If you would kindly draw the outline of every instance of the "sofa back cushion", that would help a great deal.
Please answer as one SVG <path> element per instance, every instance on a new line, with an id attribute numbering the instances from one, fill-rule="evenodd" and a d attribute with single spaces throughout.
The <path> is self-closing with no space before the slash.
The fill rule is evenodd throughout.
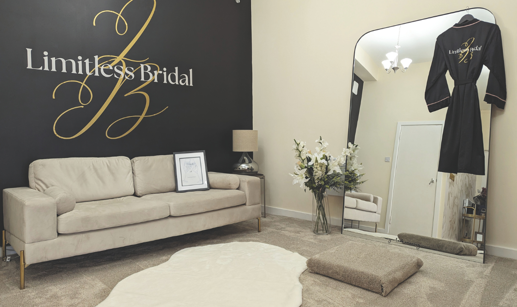
<path id="1" fill-rule="evenodd" d="M 239 177 L 236 175 L 232 174 L 212 172 L 208 172 L 208 176 L 210 188 L 213 189 L 232 189 L 234 190 L 239 188 L 240 182 Z"/>
<path id="2" fill-rule="evenodd" d="M 118 157 L 96 158 L 73 158 L 43 159 L 32 162 L 29 167 L 29 186 L 41 192 L 53 186 L 62 187 L 71 192 L 77 202 L 81 202 L 120 197 L 134 195 L 133 179 L 130 158 L 120 156 Z"/>
<path id="3" fill-rule="evenodd" d="M 136 157 L 131 160 L 133 171 L 133 175 L 135 194 L 138 196 L 143 196 L 149 194 L 172 192 L 176 190 L 174 170 L 174 159 L 173 155 L 158 155 L 156 156 L 150 156 Z"/>

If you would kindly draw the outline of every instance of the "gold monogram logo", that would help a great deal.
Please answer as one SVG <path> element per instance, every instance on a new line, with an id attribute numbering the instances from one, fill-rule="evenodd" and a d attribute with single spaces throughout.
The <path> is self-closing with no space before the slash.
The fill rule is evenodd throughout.
<path id="1" fill-rule="evenodd" d="M 91 70 L 87 75 L 82 82 L 75 80 L 68 80 L 57 85 L 53 92 L 53 100 L 56 96 L 56 92 L 60 86 L 69 83 L 76 83 L 80 84 L 78 95 L 79 106 L 72 107 L 58 116 L 53 125 L 53 130 L 56 136 L 62 139 L 74 139 L 86 132 L 99 118 L 109 106 L 113 99 L 127 79 L 126 74 L 122 73 L 110 95 L 90 121 L 78 132 L 74 135 L 70 136 L 62 136 L 57 132 L 56 127 L 59 120 L 66 114 L 75 110 L 83 109 L 91 103 L 93 99 L 93 92 L 87 84 L 88 76 L 97 69 L 105 67 L 115 67 L 116 64 L 122 65 L 123 69 L 122 71 L 126 71 L 126 62 L 141 63 L 146 62 L 148 58 L 144 60 L 135 60 L 126 58 L 126 56 L 139 39 L 149 24 L 155 12 L 156 6 L 156 0 L 153 0 L 154 4 L 151 13 L 142 27 L 133 39 L 118 56 L 112 55 L 108 55 L 100 56 L 99 59 L 106 59 L 99 63 L 98 66 Z M 143 84 L 125 94 L 124 97 L 137 94 L 142 95 L 145 99 L 145 104 L 141 114 L 123 117 L 113 122 L 106 130 L 105 134 L 108 139 L 119 139 L 129 134 L 141 123 L 143 119 L 155 116 L 165 111 L 168 107 L 155 114 L 147 114 L 150 103 L 150 96 L 141 90 L 156 79 L 156 75 Z M 95 27 L 97 18 L 104 13 L 109 13 L 117 15 L 115 29 L 118 35 L 125 35 L 128 28 L 128 24 L 126 20 L 122 15 L 124 9 L 134 0 L 131 0 L 124 5 L 120 12 L 105 10 L 98 13 L 93 20 L 93 24 Z M 125 132 L 117 136 L 110 136 L 109 133 L 110 128 L 117 123 L 132 118 L 137 121 Z M 89 93 L 89 98 L 88 102 L 83 102 L 82 98 L 82 94 L 84 87 Z M 121 19 L 125 26 L 125 31 L 121 33 L 119 30 L 119 23 Z M 153 63 L 146 63 L 146 65 L 155 66 L 158 72 L 160 69 L 158 65 Z M 141 66 L 133 70 L 136 71 L 141 68 Z"/>
<path id="2" fill-rule="evenodd" d="M 459 55 L 459 59 L 460 59 L 459 63 L 468 63 L 473 57 L 473 53 L 470 49 L 475 39 L 473 36 L 472 38 L 470 38 L 465 42 L 461 44 L 461 52 Z"/>

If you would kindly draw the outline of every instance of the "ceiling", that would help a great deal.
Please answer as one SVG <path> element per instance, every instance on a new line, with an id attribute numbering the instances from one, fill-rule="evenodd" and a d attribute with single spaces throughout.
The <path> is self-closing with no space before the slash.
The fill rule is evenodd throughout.
<path id="1" fill-rule="evenodd" d="M 413 63 L 428 62 L 432 60 L 435 45 L 436 37 L 459 21 L 466 11 L 453 13 L 412 22 L 406 23 L 399 26 L 395 26 L 373 31 L 366 34 L 359 40 L 358 45 L 382 68 L 381 62 L 386 59 L 386 53 L 394 51 L 400 29 L 400 39 L 399 60 L 407 57 L 412 59 Z M 492 23 L 495 23 L 495 19 L 491 12 L 485 9 L 470 9 L 468 13 L 480 20 Z"/>

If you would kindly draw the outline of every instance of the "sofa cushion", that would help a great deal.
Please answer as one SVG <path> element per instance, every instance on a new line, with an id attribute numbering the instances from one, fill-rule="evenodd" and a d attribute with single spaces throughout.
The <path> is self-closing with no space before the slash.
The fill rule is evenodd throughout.
<path id="1" fill-rule="evenodd" d="M 150 194 L 143 197 L 142 199 L 164 202 L 168 203 L 170 207 L 170 216 L 182 216 L 217 210 L 242 205 L 246 203 L 246 196 L 244 192 L 237 190 L 225 190 L 211 189 L 213 190 L 201 191 L 195 191 L 187 193 L 178 193 L 174 192 L 170 193 L 154 194 Z"/>
<path id="2" fill-rule="evenodd" d="M 345 196 L 345 207 L 348 208 L 354 208 L 354 210 L 357 206 L 357 199 L 351 197 Z"/>
<path id="3" fill-rule="evenodd" d="M 58 233 L 63 234 L 77 233 L 140 223 L 164 218 L 169 216 L 169 204 L 162 202 L 142 199 L 133 196 L 105 200 L 77 203 L 75 209 L 58 217 Z"/>
<path id="4" fill-rule="evenodd" d="M 71 192 L 77 202 L 81 202 L 127 196 L 133 195 L 134 191 L 131 164 L 129 158 L 125 157 L 108 157 L 106 158 L 75 158 L 43 159 L 32 162 L 29 167 L 29 186 L 41 192 L 53 186 L 57 186 L 62 187 Z"/>
<path id="5" fill-rule="evenodd" d="M 345 196 L 351 197 L 365 201 L 369 202 L 373 202 L 373 197 L 375 197 L 371 194 L 365 193 L 351 192 L 347 192 L 346 191 Z"/>
<path id="6" fill-rule="evenodd" d="M 356 209 L 358 210 L 370 212 L 374 212 L 374 214 L 377 210 L 377 206 L 375 203 L 371 202 L 364 201 L 360 199 L 357 199 L 357 205 Z"/>
<path id="7" fill-rule="evenodd" d="M 136 157 L 131 160 L 133 171 L 133 177 L 135 189 L 135 194 L 138 196 L 143 196 L 148 194 L 172 192 L 176 190 L 174 170 L 174 159 L 173 155 L 159 155 L 155 156 L 148 156 Z"/>
<path id="8" fill-rule="evenodd" d="M 357 221 L 372 222 L 380 222 L 380 214 L 378 214 L 374 212 L 369 212 L 355 209 L 351 208 L 345 208 L 343 215 L 344 215 L 344 219 L 349 220 Z"/>
<path id="9" fill-rule="evenodd" d="M 65 190 L 63 187 L 54 186 L 45 190 L 44 193 L 49 196 L 53 198 L 56 202 L 57 212 L 57 216 L 73 210 L 76 204 L 76 201 L 71 192 Z"/>
<path id="10" fill-rule="evenodd" d="M 220 173 L 212 172 L 208 172 L 208 176 L 210 187 L 210 188 L 215 189 L 236 189 L 239 187 L 240 181 L 238 176 L 233 174 Z"/>

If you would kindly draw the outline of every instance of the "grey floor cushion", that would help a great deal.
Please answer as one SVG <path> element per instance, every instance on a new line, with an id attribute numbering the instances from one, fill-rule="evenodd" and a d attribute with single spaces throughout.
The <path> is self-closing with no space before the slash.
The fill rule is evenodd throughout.
<path id="1" fill-rule="evenodd" d="M 311 272 L 327 276 L 380 294 L 385 297 L 397 286 L 419 270 L 423 266 L 423 261 L 417 257 L 397 252 L 390 251 L 386 248 L 355 242 L 347 242 L 347 243 L 316 255 L 311 258 L 307 261 L 307 266 Z"/>
<path id="2" fill-rule="evenodd" d="M 453 254 L 459 255 L 476 256 L 478 251 L 477 247 L 473 244 L 441 239 L 407 233 L 400 233 L 398 236 L 399 240 L 403 243 L 419 247 L 426 248 L 443 252 Z"/>

